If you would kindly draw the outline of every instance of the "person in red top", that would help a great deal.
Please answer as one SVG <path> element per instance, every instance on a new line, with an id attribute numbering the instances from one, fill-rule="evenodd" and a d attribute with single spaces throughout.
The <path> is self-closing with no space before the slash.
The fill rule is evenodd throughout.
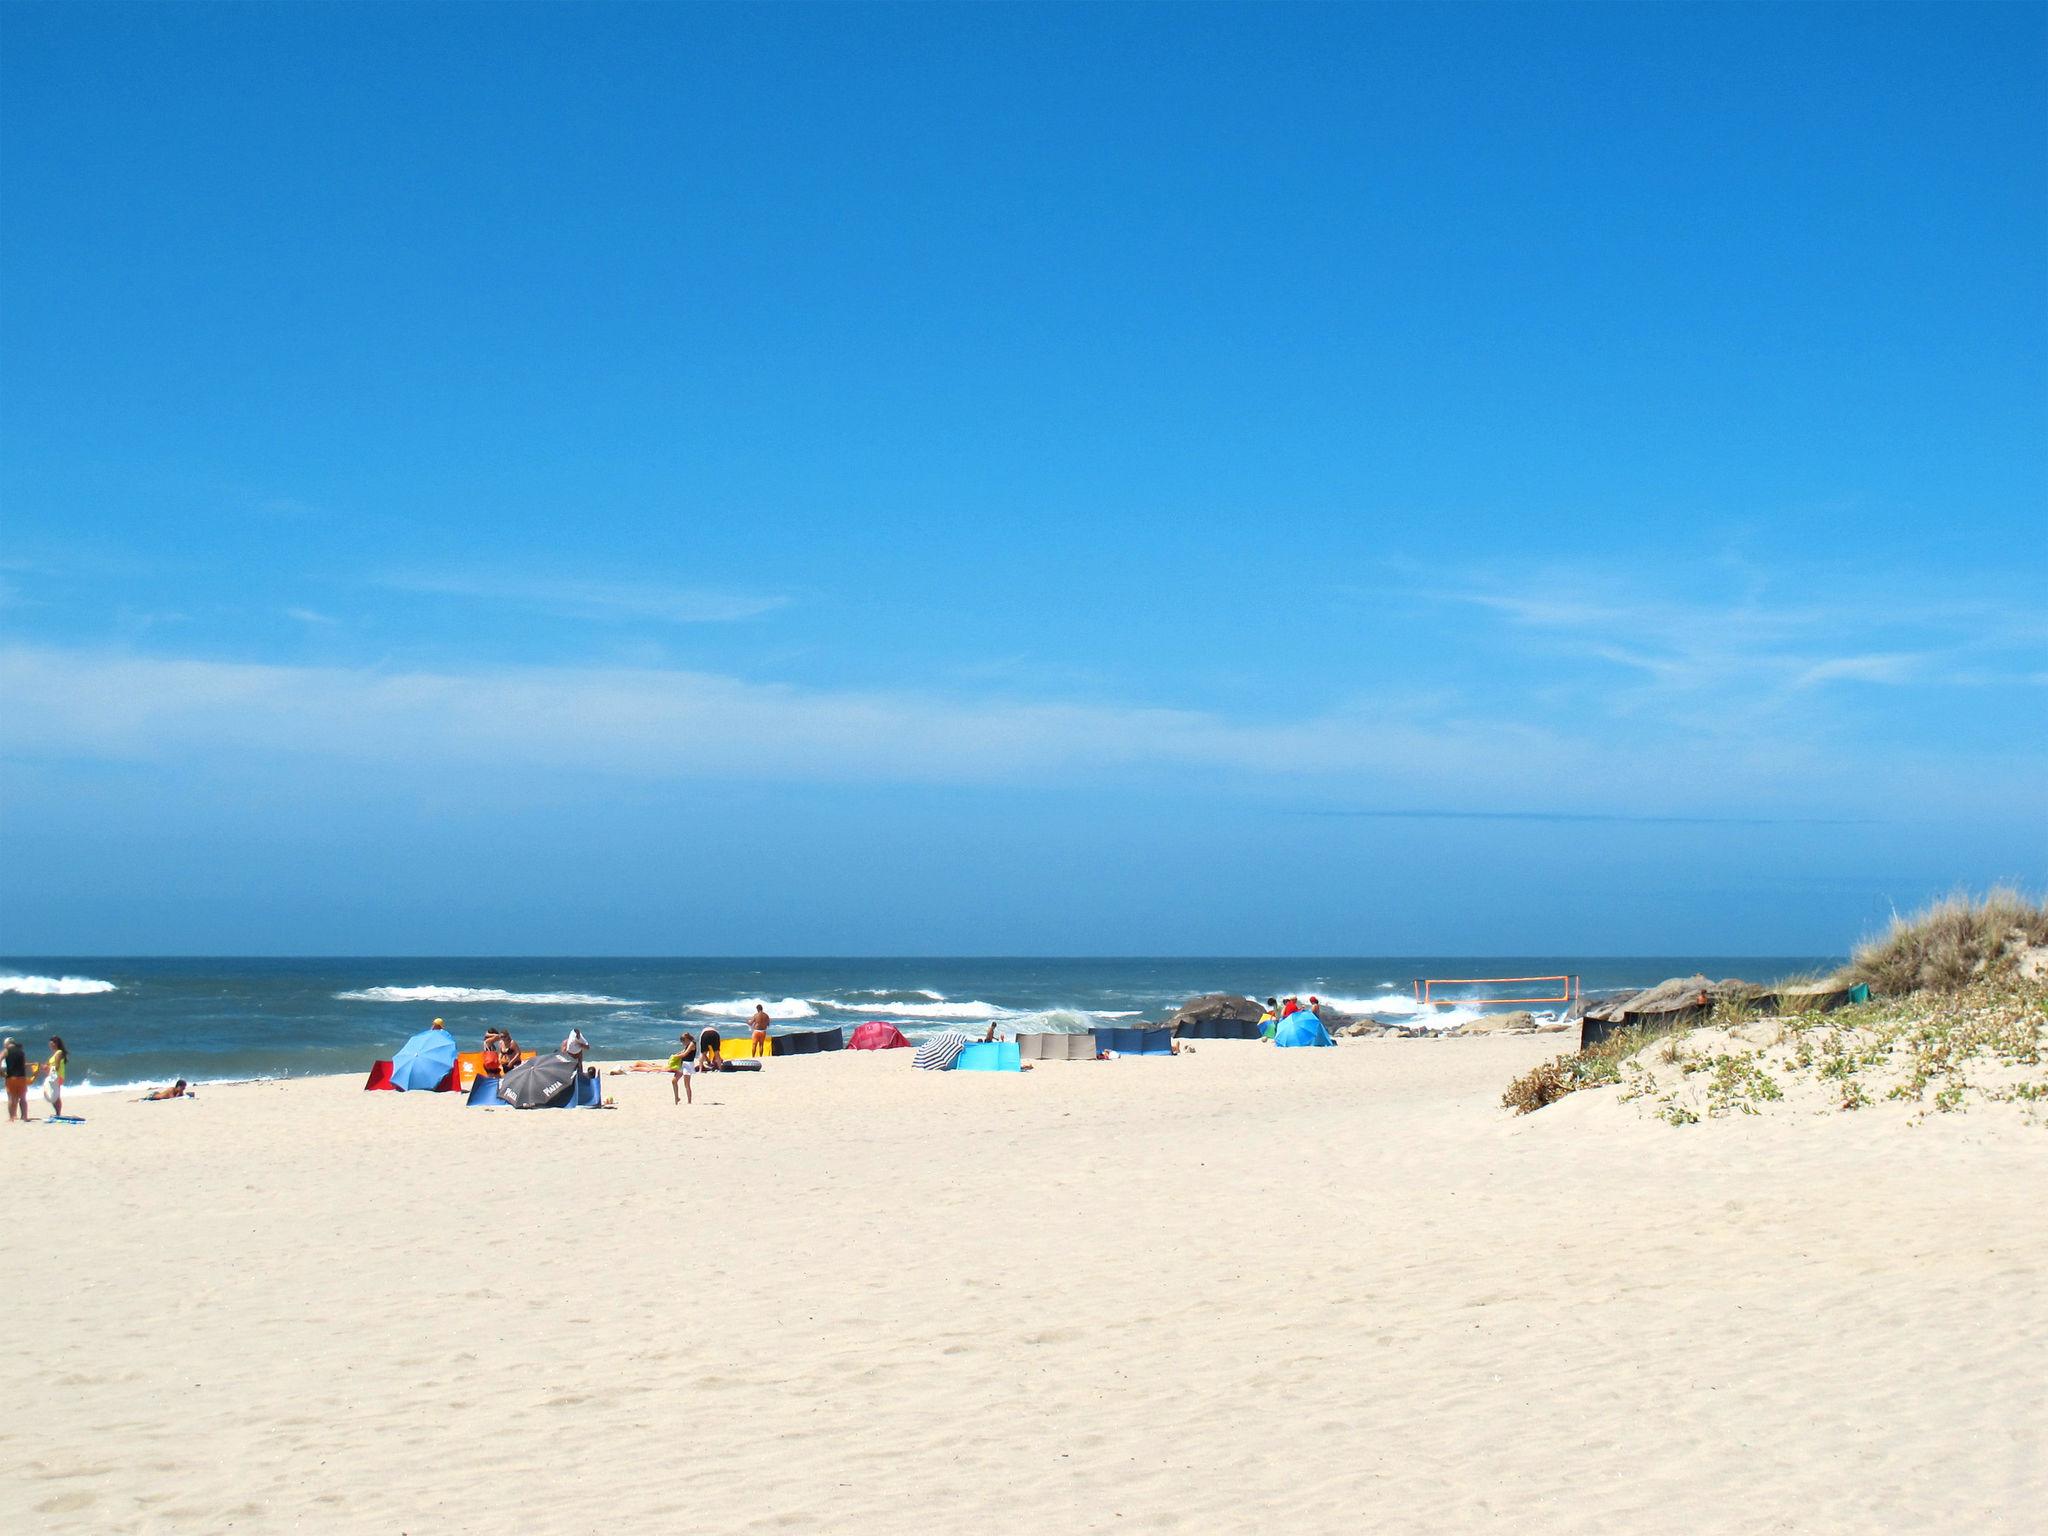
<path id="1" fill-rule="evenodd" d="M 1284 1019 L 1301 1010 L 1299 1000 L 1295 997 L 1291 996 L 1285 999 L 1279 1016 Z"/>

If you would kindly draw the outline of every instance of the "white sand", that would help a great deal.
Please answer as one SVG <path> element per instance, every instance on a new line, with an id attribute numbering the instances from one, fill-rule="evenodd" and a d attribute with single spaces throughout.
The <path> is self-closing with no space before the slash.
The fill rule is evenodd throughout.
<path id="1" fill-rule="evenodd" d="M 1357 1042 L 1315 1053 L 1214 1041 L 1179 1059 L 1048 1065 L 1021 1077 L 913 1072 L 906 1052 L 795 1059 L 709 1086 L 694 1109 L 671 1108 L 666 1077 L 609 1078 L 616 1112 L 469 1112 L 450 1096 L 363 1094 L 352 1079 L 206 1090 L 195 1104 L 75 1099 L 88 1124 L 0 1132 L 14 1224 L 0 1261 L 10 1352 L 0 1424 L 0 1532 L 1064 1532 L 2039 1531 L 2048 1500 L 2048 1133 L 1989 1112 L 1905 1126 L 1903 1112 L 1663 1126 L 1599 1093 L 1514 1121 L 1494 1106 L 1506 1078 L 1559 1048 L 1543 1038 Z"/>

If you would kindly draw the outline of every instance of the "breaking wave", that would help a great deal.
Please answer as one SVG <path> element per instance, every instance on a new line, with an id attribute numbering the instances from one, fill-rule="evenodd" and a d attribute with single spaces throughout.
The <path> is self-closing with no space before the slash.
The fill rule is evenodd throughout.
<path id="1" fill-rule="evenodd" d="M 0 975 L 0 993 L 40 996 L 97 995 L 118 990 L 115 984 L 101 979 L 69 976 L 51 977 L 36 975 Z"/>
<path id="2" fill-rule="evenodd" d="M 851 1013 L 878 1012 L 891 1017 L 987 1021 L 1007 1017 L 1010 1011 L 982 1001 L 955 1002 L 940 1000 L 917 1003 L 856 1003 L 827 998 L 816 1000 L 824 1007 Z"/>
<path id="3" fill-rule="evenodd" d="M 737 999 L 690 1005 L 690 1012 L 711 1016 L 744 1019 L 752 1016 L 758 999 Z M 778 1001 L 763 1004 L 772 1020 L 791 1020 L 815 1017 L 817 1010 L 810 1001 L 802 998 L 786 997 Z"/>
<path id="4" fill-rule="evenodd" d="M 541 1006 L 640 1006 L 639 1001 L 586 993 L 562 992 L 519 993 L 494 988 L 425 985 L 421 986 L 383 986 L 336 993 L 338 1000 L 401 1003 L 470 1004 L 490 1003 Z"/>

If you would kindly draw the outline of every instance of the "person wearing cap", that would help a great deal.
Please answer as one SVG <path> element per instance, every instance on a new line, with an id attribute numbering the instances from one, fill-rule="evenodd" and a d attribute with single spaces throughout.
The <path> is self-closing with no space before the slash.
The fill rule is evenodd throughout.
<path id="1" fill-rule="evenodd" d="M 0 1070 L 4 1070 L 8 1115 L 10 1123 L 18 1119 L 25 1123 L 30 1119 L 28 1093 L 30 1075 L 24 1049 L 14 1037 L 5 1037 L 4 1047 L 0 1047 Z"/>
<path id="2" fill-rule="evenodd" d="M 580 1028 L 573 1027 L 561 1045 L 559 1053 L 583 1071 L 591 1071 L 584 1067 L 584 1058 L 589 1046 L 587 1039 L 581 1034 Z"/>
<path id="3" fill-rule="evenodd" d="M 434 1018 L 430 1027 L 432 1030 L 445 1031 L 445 1023 L 443 1019 L 439 1018 Z"/>

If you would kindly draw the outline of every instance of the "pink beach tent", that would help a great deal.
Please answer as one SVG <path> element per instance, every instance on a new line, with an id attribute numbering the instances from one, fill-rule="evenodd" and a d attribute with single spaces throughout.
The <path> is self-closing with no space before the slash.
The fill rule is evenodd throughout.
<path id="1" fill-rule="evenodd" d="M 893 1024 L 880 1021 L 872 1021 L 861 1025 L 853 1031 L 846 1047 L 853 1050 L 877 1050 L 909 1047 L 911 1043 L 903 1033 Z"/>

